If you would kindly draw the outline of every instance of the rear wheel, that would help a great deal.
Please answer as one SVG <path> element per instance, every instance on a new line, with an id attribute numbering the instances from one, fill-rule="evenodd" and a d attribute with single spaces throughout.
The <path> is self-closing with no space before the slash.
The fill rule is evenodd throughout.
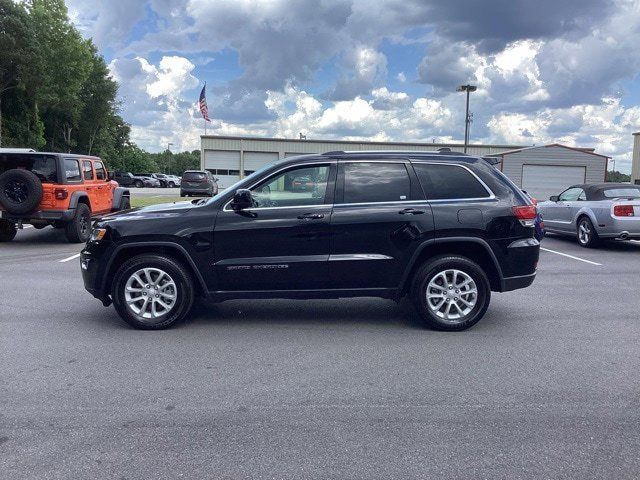
<path id="1" fill-rule="evenodd" d="M 7 221 L 9 220 L 4 220 L 0 219 L 0 242 L 9 242 L 13 240 L 17 234 L 17 230 L 16 225 L 12 222 Z"/>
<path id="2" fill-rule="evenodd" d="M 137 180 L 134 182 L 134 186 L 137 188 L 141 188 L 143 187 L 143 183 L 141 181 Z"/>
<path id="3" fill-rule="evenodd" d="M 123 196 L 120 202 L 120 206 L 119 210 L 127 210 L 131 208 L 130 201 L 130 197 L 128 196 Z"/>
<path id="4" fill-rule="evenodd" d="M 413 302 L 425 324 L 433 329 L 454 331 L 463 330 L 475 325 L 484 315 L 490 302 L 490 285 L 486 275 L 479 265 L 469 259 L 458 256 L 442 256 L 430 260 L 417 271 L 414 277 L 411 292 Z"/>
<path id="5" fill-rule="evenodd" d="M 583 217 L 579 220 L 577 228 L 578 242 L 580 246 L 587 248 L 592 248 L 597 247 L 600 242 L 599 237 L 591 221 L 588 217 Z"/>
<path id="6" fill-rule="evenodd" d="M 140 255 L 125 262 L 118 270 L 114 278 L 112 296 L 115 308 L 121 317 L 131 326 L 141 329 L 160 329 L 167 328 L 184 319 L 190 312 L 194 299 L 194 288 L 191 276 L 184 266 L 170 256 Z"/>
<path id="7" fill-rule="evenodd" d="M 170 189 L 171 188 L 175 188 L 175 183 L 171 181 L 170 181 L 168 185 Z"/>
<path id="8" fill-rule="evenodd" d="M 91 233 L 91 213 L 89 207 L 84 203 L 78 203 L 75 212 L 74 218 L 65 225 L 65 233 L 69 242 L 74 243 L 80 243 L 87 242 Z"/>

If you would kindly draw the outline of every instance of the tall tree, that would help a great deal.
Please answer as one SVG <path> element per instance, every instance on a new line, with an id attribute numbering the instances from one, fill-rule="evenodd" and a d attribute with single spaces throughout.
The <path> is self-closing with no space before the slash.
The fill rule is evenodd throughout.
<path id="1" fill-rule="evenodd" d="M 3 131 L 2 118 L 2 102 L 4 94 L 14 89 L 24 88 L 24 78 L 27 72 L 29 62 L 34 60 L 34 38 L 33 33 L 27 12 L 23 6 L 15 3 L 11 0 L 0 0 L 0 122 L 0 146 L 2 146 L 2 135 Z"/>

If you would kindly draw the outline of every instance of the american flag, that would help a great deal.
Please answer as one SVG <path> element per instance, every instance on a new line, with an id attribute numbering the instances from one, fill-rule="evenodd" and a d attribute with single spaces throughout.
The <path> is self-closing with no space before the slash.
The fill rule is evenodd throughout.
<path id="1" fill-rule="evenodd" d="M 210 119 L 208 113 L 208 109 L 206 99 L 206 95 L 205 91 L 206 87 L 206 82 L 201 91 L 199 99 L 199 108 L 202 115 L 204 119 L 208 122 L 210 122 Z"/>

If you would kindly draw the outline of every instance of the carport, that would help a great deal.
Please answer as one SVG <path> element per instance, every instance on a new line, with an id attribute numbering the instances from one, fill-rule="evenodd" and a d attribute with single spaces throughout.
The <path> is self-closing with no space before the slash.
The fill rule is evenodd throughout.
<path id="1" fill-rule="evenodd" d="M 593 149 L 579 148 L 570 147 L 558 144 L 545 145 L 523 148 L 492 155 L 501 159 L 500 169 L 517 185 L 534 197 L 543 200 L 547 199 L 552 195 L 556 195 L 571 185 L 586 183 L 600 183 L 606 179 L 607 162 L 609 157 L 595 153 Z"/>

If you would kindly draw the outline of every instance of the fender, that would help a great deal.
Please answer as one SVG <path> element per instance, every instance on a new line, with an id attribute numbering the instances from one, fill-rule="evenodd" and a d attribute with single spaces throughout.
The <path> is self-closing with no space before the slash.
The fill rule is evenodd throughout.
<path id="1" fill-rule="evenodd" d="M 130 197 L 130 191 L 123 187 L 116 187 L 113 192 L 112 205 L 112 211 L 119 211 L 121 201 L 123 197 Z"/>
<path id="2" fill-rule="evenodd" d="M 90 210 L 92 209 L 91 204 L 89 197 L 87 193 L 83 191 L 76 191 L 71 194 L 71 195 L 69 203 L 69 209 L 76 209 L 78 203 L 80 199 L 86 199 L 87 202 L 89 206 Z"/>
<path id="3" fill-rule="evenodd" d="M 596 218 L 591 208 L 586 207 L 582 207 L 577 213 L 572 220 L 572 226 L 575 234 L 577 230 L 577 221 L 579 217 L 584 215 L 588 216 L 597 231 L 598 223 L 599 223 Z"/>
<path id="4" fill-rule="evenodd" d="M 441 237 L 427 240 L 417 247 L 403 274 L 400 285 L 400 291 L 402 291 L 406 285 L 406 283 L 409 279 L 409 276 L 419 257 L 424 250 L 426 248 L 431 245 L 440 244 L 444 244 L 452 242 L 458 242 L 475 243 L 481 245 L 489 255 L 498 273 L 500 282 L 504 279 L 504 276 L 502 270 L 495 254 L 487 242 L 479 237 Z"/>
<path id="5" fill-rule="evenodd" d="M 166 241 L 133 241 L 116 246 L 109 256 L 109 260 L 105 266 L 104 274 L 102 276 L 102 283 L 100 287 L 101 295 L 105 296 L 109 294 L 105 291 L 107 275 L 111 270 L 112 263 L 117 254 L 124 250 L 136 247 L 140 247 L 159 246 L 178 251 L 181 258 L 185 259 L 196 274 L 196 280 L 200 286 L 205 295 L 208 295 L 208 289 L 204 280 L 200 272 L 195 263 L 185 248 L 178 243 Z"/>

